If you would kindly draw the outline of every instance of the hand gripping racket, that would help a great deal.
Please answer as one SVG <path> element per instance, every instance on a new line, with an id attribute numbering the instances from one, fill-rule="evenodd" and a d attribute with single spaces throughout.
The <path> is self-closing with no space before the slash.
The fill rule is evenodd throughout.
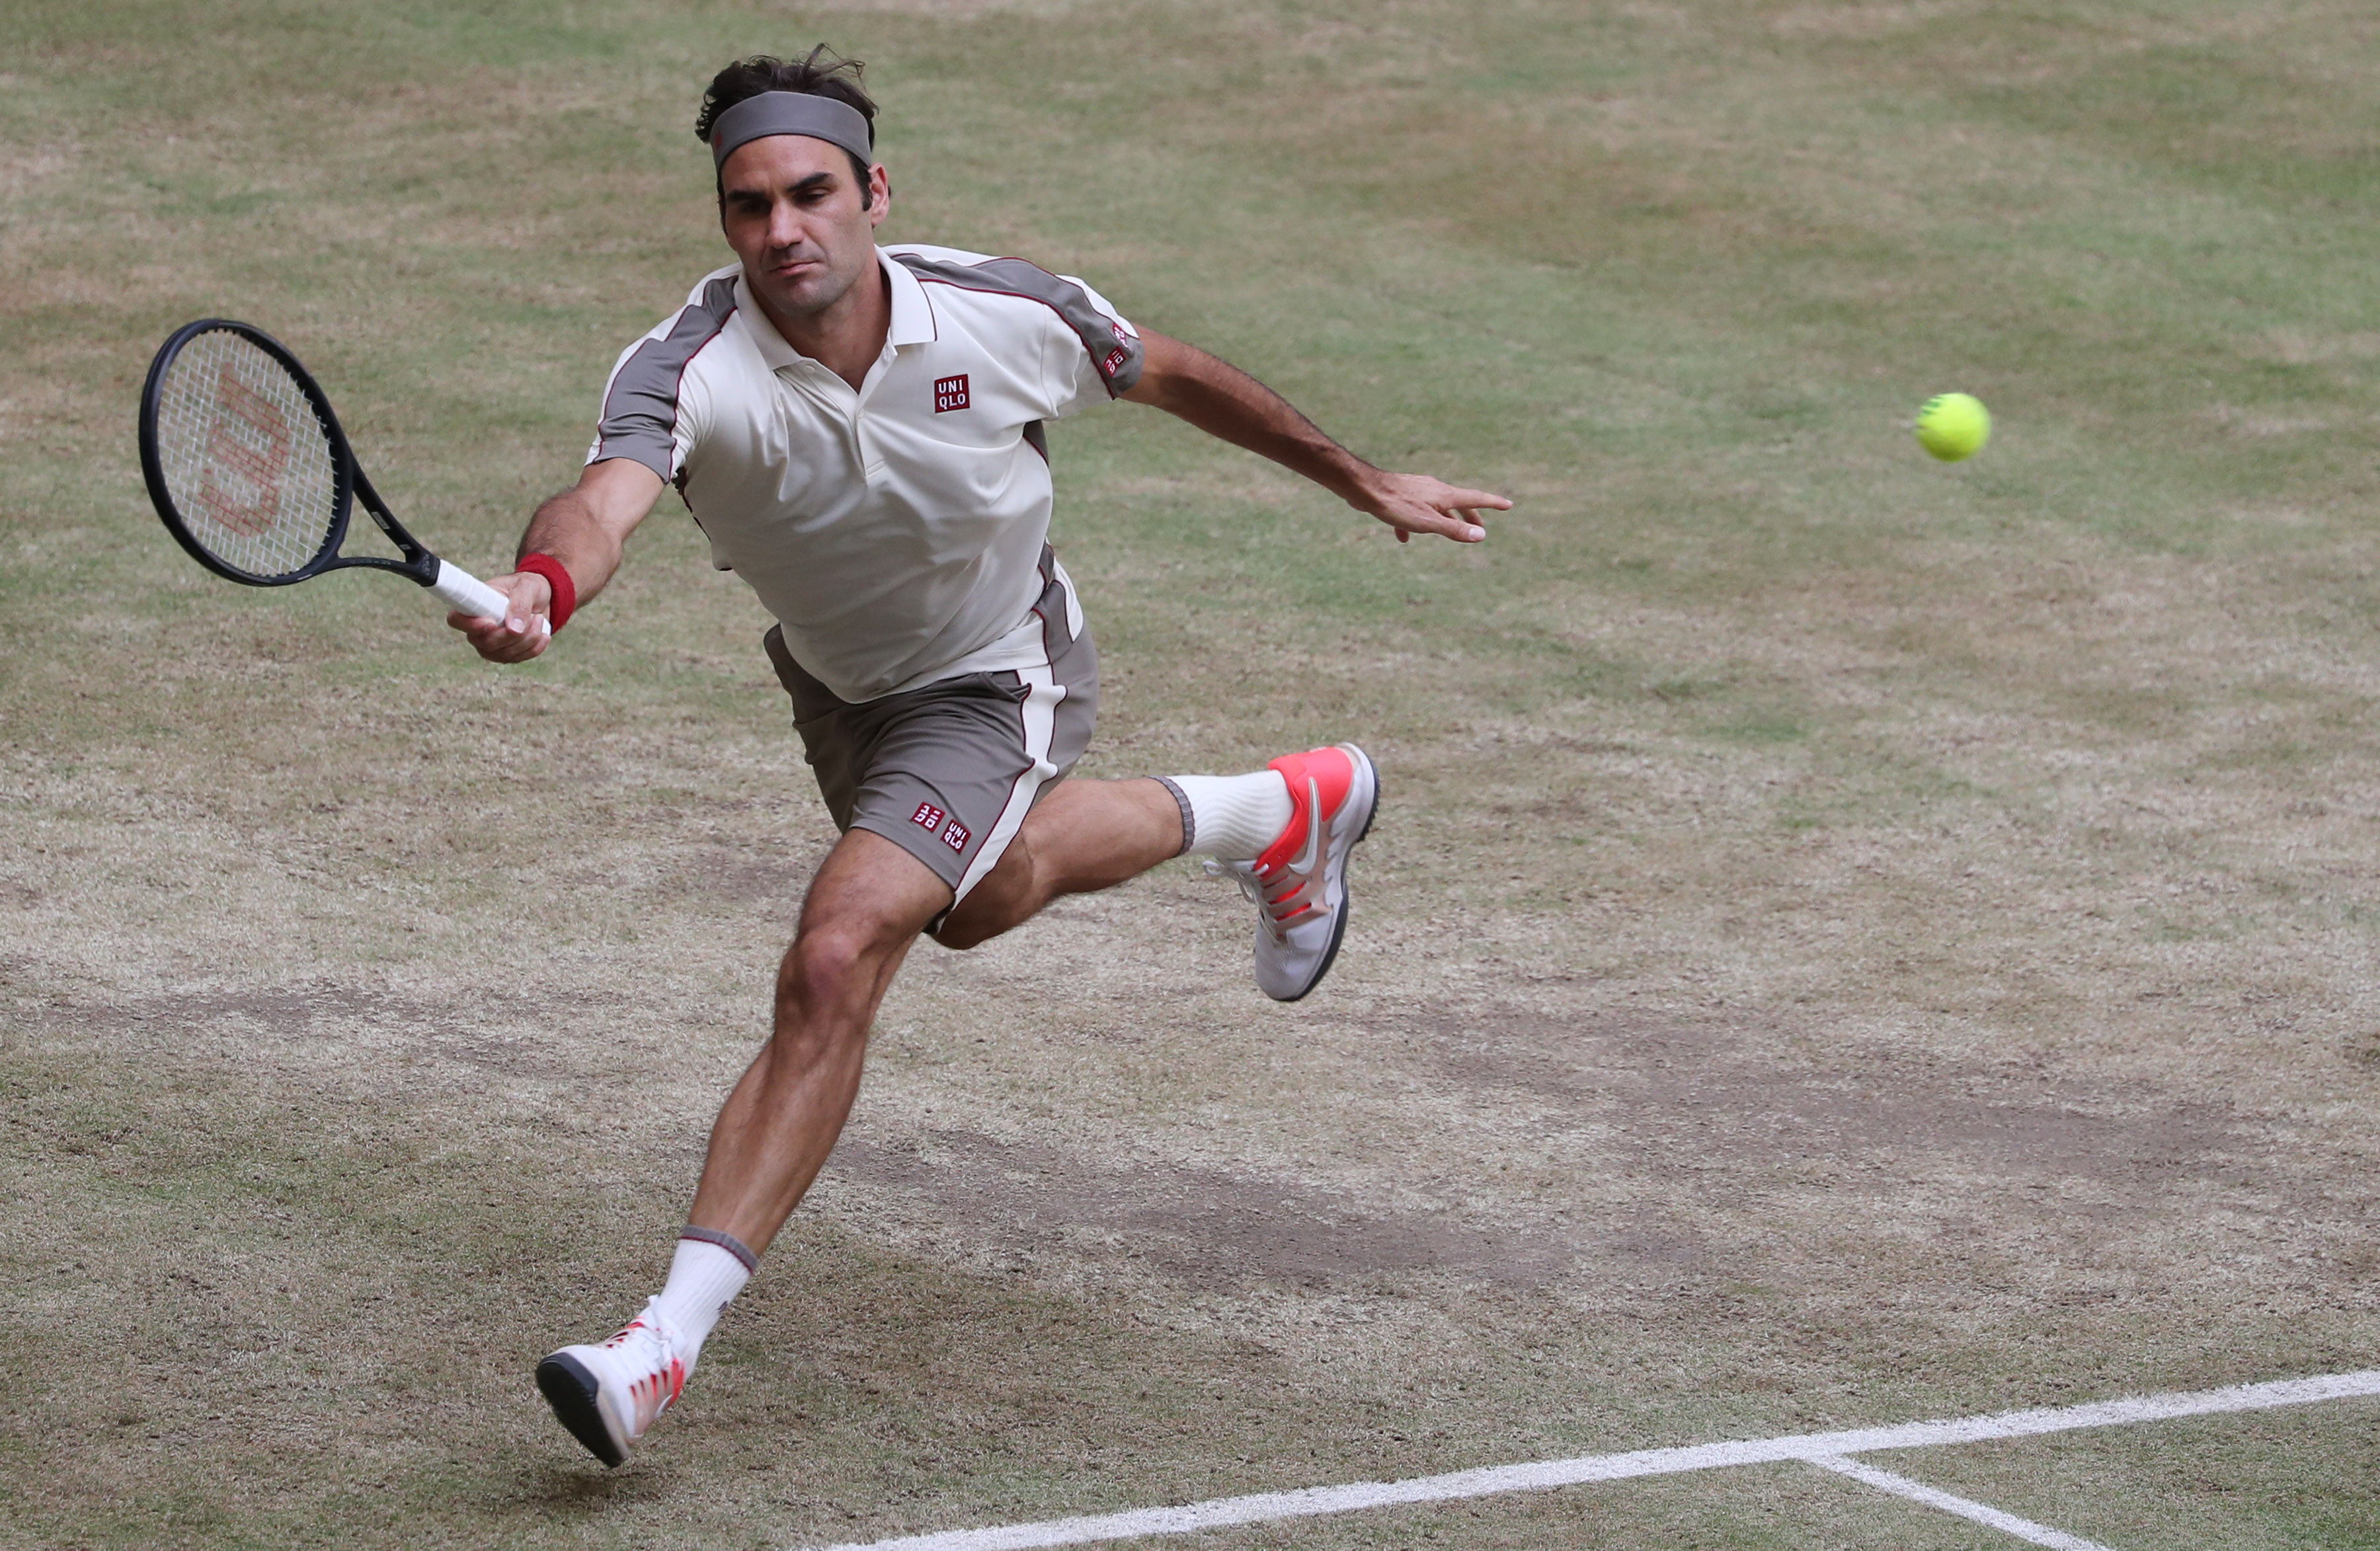
<path id="1" fill-rule="evenodd" d="M 167 529 L 200 565 L 234 582 L 262 588 L 289 585 L 343 567 L 372 567 L 406 575 L 462 612 L 488 619 L 504 619 L 509 607 L 504 596 L 428 550 L 396 521 L 357 462 L 323 391 L 286 348 L 251 324 L 211 318 L 184 325 L 161 346 L 146 379 L 140 418 L 140 442 L 145 479 L 153 505 Z M 340 555 L 355 497 L 359 495 L 376 525 L 402 553 L 402 559 Z"/>

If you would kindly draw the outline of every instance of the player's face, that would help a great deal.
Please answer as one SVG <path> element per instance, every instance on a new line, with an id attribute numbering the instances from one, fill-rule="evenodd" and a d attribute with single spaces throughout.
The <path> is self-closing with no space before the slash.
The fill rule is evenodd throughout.
<path id="1" fill-rule="evenodd" d="M 871 197 L 865 205 L 847 154 L 837 146 L 805 136 L 779 135 L 755 139 L 738 148 L 721 170 L 721 213 L 724 236 L 741 261 L 755 293 L 774 310 L 794 317 L 814 316 L 832 307 L 875 268 L 874 232 L 889 208 L 889 188 L 881 165 L 869 169 Z"/>

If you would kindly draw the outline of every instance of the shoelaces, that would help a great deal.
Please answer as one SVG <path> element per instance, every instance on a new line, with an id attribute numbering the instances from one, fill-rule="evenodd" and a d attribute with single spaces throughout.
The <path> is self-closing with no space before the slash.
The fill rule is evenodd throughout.
<path id="1" fill-rule="evenodd" d="M 1264 879 L 1252 862 L 1223 863 L 1209 857 L 1203 862 L 1208 876 L 1232 878 L 1248 900 L 1258 907 L 1259 921 L 1276 943 L 1285 940 L 1289 925 L 1316 910 L 1316 906 L 1303 896 L 1310 879 L 1283 868 L 1274 879 Z"/>

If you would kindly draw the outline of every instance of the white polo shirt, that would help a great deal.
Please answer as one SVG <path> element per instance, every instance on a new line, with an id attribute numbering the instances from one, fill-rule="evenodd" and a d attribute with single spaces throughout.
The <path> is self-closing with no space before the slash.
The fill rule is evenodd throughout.
<path id="1" fill-rule="evenodd" d="M 1138 379 L 1142 346 L 1134 327 L 1084 283 L 1019 261 L 914 244 L 878 248 L 892 297 L 888 342 L 858 389 L 787 345 L 754 301 L 737 265 L 708 275 L 681 309 L 621 355 L 607 384 L 599 431 L 588 461 L 632 457 L 677 485 L 710 541 L 714 563 L 741 575 L 779 622 L 794 660 L 843 700 L 857 702 L 968 673 L 1024 669 L 1043 660 L 1037 605 L 1053 491 L 1039 424 L 1110 400 Z"/>

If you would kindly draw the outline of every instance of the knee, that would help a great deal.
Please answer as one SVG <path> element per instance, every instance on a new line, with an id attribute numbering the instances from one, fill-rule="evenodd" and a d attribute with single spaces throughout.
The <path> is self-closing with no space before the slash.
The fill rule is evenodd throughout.
<path id="1" fill-rule="evenodd" d="M 776 999 L 777 1021 L 780 1033 L 811 1024 L 811 1015 L 864 1002 L 872 988 L 880 956 L 872 934 L 842 927 L 803 931 L 786 956 L 779 973 Z"/>

